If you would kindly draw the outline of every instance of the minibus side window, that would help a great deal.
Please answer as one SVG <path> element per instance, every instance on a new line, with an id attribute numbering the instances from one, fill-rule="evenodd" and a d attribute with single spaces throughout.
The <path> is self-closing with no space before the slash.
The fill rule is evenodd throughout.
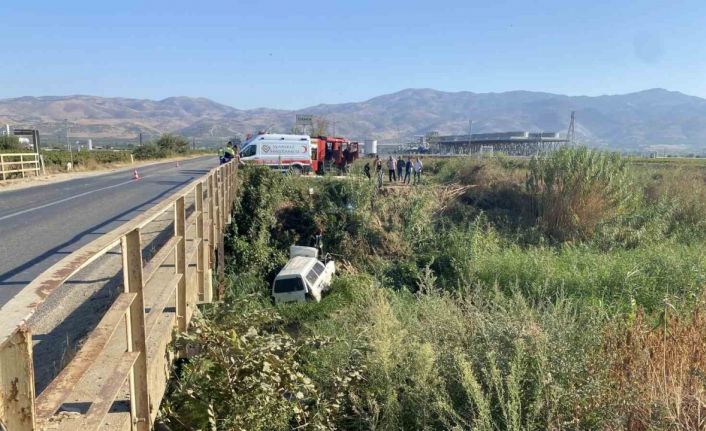
<path id="1" fill-rule="evenodd" d="M 312 268 L 307 275 L 307 279 L 311 286 L 313 286 L 316 282 L 318 278 L 319 274 L 316 273 L 314 269 L 315 268 Z"/>

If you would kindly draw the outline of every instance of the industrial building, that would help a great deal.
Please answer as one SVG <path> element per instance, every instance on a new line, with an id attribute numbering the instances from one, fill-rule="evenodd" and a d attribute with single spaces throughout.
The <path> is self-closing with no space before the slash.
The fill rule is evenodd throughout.
<path id="1" fill-rule="evenodd" d="M 535 133 L 523 131 L 485 133 L 441 136 L 435 137 L 435 144 L 442 154 L 474 154 L 486 151 L 501 152 L 508 155 L 519 156 L 530 156 L 541 153 L 555 150 L 569 142 L 566 137 L 562 137 L 559 132 L 545 132 Z"/>

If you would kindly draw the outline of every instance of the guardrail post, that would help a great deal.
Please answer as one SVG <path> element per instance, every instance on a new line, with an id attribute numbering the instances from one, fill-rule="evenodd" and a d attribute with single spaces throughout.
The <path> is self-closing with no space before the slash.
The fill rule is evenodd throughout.
<path id="1" fill-rule="evenodd" d="M 208 226 L 209 240 L 209 246 L 207 255 L 208 263 L 206 266 L 207 274 L 207 281 L 206 292 L 208 296 L 203 300 L 210 303 L 213 299 L 212 272 L 213 264 L 215 261 L 214 257 L 215 249 L 215 226 L 214 209 L 215 205 L 213 175 L 209 175 L 207 180 L 208 194 L 208 206 L 209 222 Z"/>
<path id="2" fill-rule="evenodd" d="M 226 180 L 224 174 L 225 170 L 222 166 L 218 173 L 218 188 L 217 192 L 219 197 L 218 200 L 219 204 L 218 213 L 218 236 L 217 240 L 218 250 L 218 273 L 219 295 L 219 299 L 223 299 L 225 290 L 224 257 L 224 243 L 225 221 L 225 210 L 226 206 L 225 199 L 225 186 Z"/>
<path id="3" fill-rule="evenodd" d="M 177 329 L 181 332 L 185 332 L 187 327 L 187 313 L 186 274 L 186 255 L 185 220 L 185 201 L 183 195 L 175 201 L 175 214 L 174 218 L 175 236 L 179 238 L 176 244 L 175 255 L 175 263 L 176 273 L 182 275 L 177 286 L 176 304 L 177 320 Z"/>
<path id="4" fill-rule="evenodd" d="M 1 153 L 0 155 L 0 172 L 2 175 L 3 182 L 5 179 L 6 181 L 6 176 L 4 166 L 4 157 Z"/>
<path id="5" fill-rule="evenodd" d="M 40 171 L 39 165 L 40 167 L 39 155 L 35 153 L 34 157 L 35 161 L 34 160 L 35 172 L 35 176 L 39 177 L 39 169 Z"/>
<path id="6" fill-rule="evenodd" d="M 24 155 L 20 154 L 20 169 L 22 178 L 25 178 L 25 172 L 23 156 Z"/>
<path id="7" fill-rule="evenodd" d="M 35 429 L 35 387 L 32 354 L 32 342 L 29 328 L 22 327 L 11 336 L 4 345 L 0 346 L 0 400 L 0 423 L 9 431 L 30 431 Z"/>
<path id="8" fill-rule="evenodd" d="M 204 301 L 206 296 L 206 282 L 205 278 L 206 274 L 205 267 L 207 263 L 206 246 L 204 231 L 204 211 L 203 188 L 203 183 L 199 182 L 195 188 L 195 209 L 198 213 L 196 221 L 196 237 L 199 242 L 198 246 L 196 267 L 197 275 L 198 297 L 199 301 Z"/>
<path id="9" fill-rule="evenodd" d="M 226 189 L 227 193 L 226 204 L 227 202 L 226 209 L 226 220 L 225 224 L 227 225 L 231 223 L 232 192 L 232 182 L 233 162 L 227 164 L 226 181 Z"/>
<path id="10" fill-rule="evenodd" d="M 130 403 L 133 429 L 140 431 L 147 431 L 151 428 L 150 419 L 150 410 L 148 390 L 147 363 L 143 286 L 143 273 L 140 229 L 136 228 L 125 235 L 121 240 L 123 267 L 124 291 L 128 293 L 136 293 L 137 295 L 125 315 L 127 343 L 127 350 L 131 352 L 140 352 L 140 356 L 133 366 L 129 377 L 130 383 Z"/>

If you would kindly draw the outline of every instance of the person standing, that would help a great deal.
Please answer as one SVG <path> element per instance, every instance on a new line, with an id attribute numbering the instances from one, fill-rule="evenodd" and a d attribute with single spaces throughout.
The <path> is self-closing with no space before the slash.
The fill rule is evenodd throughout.
<path id="1" fill-rule="evenodd" d="M 421 176 L 423 168 L 423 164 L 420 158 L 418 157 L 417 156 L 413 166 L 414 170 L 414 184 L 419 184 L 421 181 Z"/>
<path id="2" fill-rule="evenodd" d="M 371 179 L 370 164 L 369 162 L 366 162 L 363 169 L 364 173 L 368 179 L 369 180 Z"/>
<path id="3" fill-rule="evenodd" d="M 379 188 L 382 187 L 383 180 L 382 161 L 379 157 L 379 156 L 376 155 L 375 162 L 375 167 L 377 180 L 377 184 Z"/>
<path id="4" fill-rule="evenodd" d="M 221 160 L 221 163 L 225 163 L 229 162 L 235 158 L 236 157 L 236 153 L 233 147 L 233 145 L 231 141 L 229 141 L 224 149 L 224 154 Z"/>
<path id="5" fill-rule="evenodd" d="M 397 181 L 403 182 L 403 175 L 402 175 L 404 167 L 405 167 L 405 163 L 401 155 L 399 157 L 396 163 L 397 173 Z"/>
<path id="6" fill-rule="evenodd" d="M 396 181 L 396 176 L 395 172 L 396 168 L 396 164 L 395 161 L 392 156 L 390 156 L 387 162 L 388 167 L 389 179 L 390 182 Z"/>
<path id="7" fill-rule="evenodd" d="M 405 170 L 404 183 L 406 184 L 410 184 L 411 176 L 413 168 L 413 163 L 410 155 L 405 165 Z"/>

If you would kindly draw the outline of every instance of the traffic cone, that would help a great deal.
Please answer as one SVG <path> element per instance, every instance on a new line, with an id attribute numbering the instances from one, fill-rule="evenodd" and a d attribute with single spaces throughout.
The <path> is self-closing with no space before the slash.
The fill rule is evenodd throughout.
<path id="1" fill-rule="evenodd" d="M 133 173 L 133 180 L 138 180 L 140 178 L 138 172 L 136 168 Z"/>

